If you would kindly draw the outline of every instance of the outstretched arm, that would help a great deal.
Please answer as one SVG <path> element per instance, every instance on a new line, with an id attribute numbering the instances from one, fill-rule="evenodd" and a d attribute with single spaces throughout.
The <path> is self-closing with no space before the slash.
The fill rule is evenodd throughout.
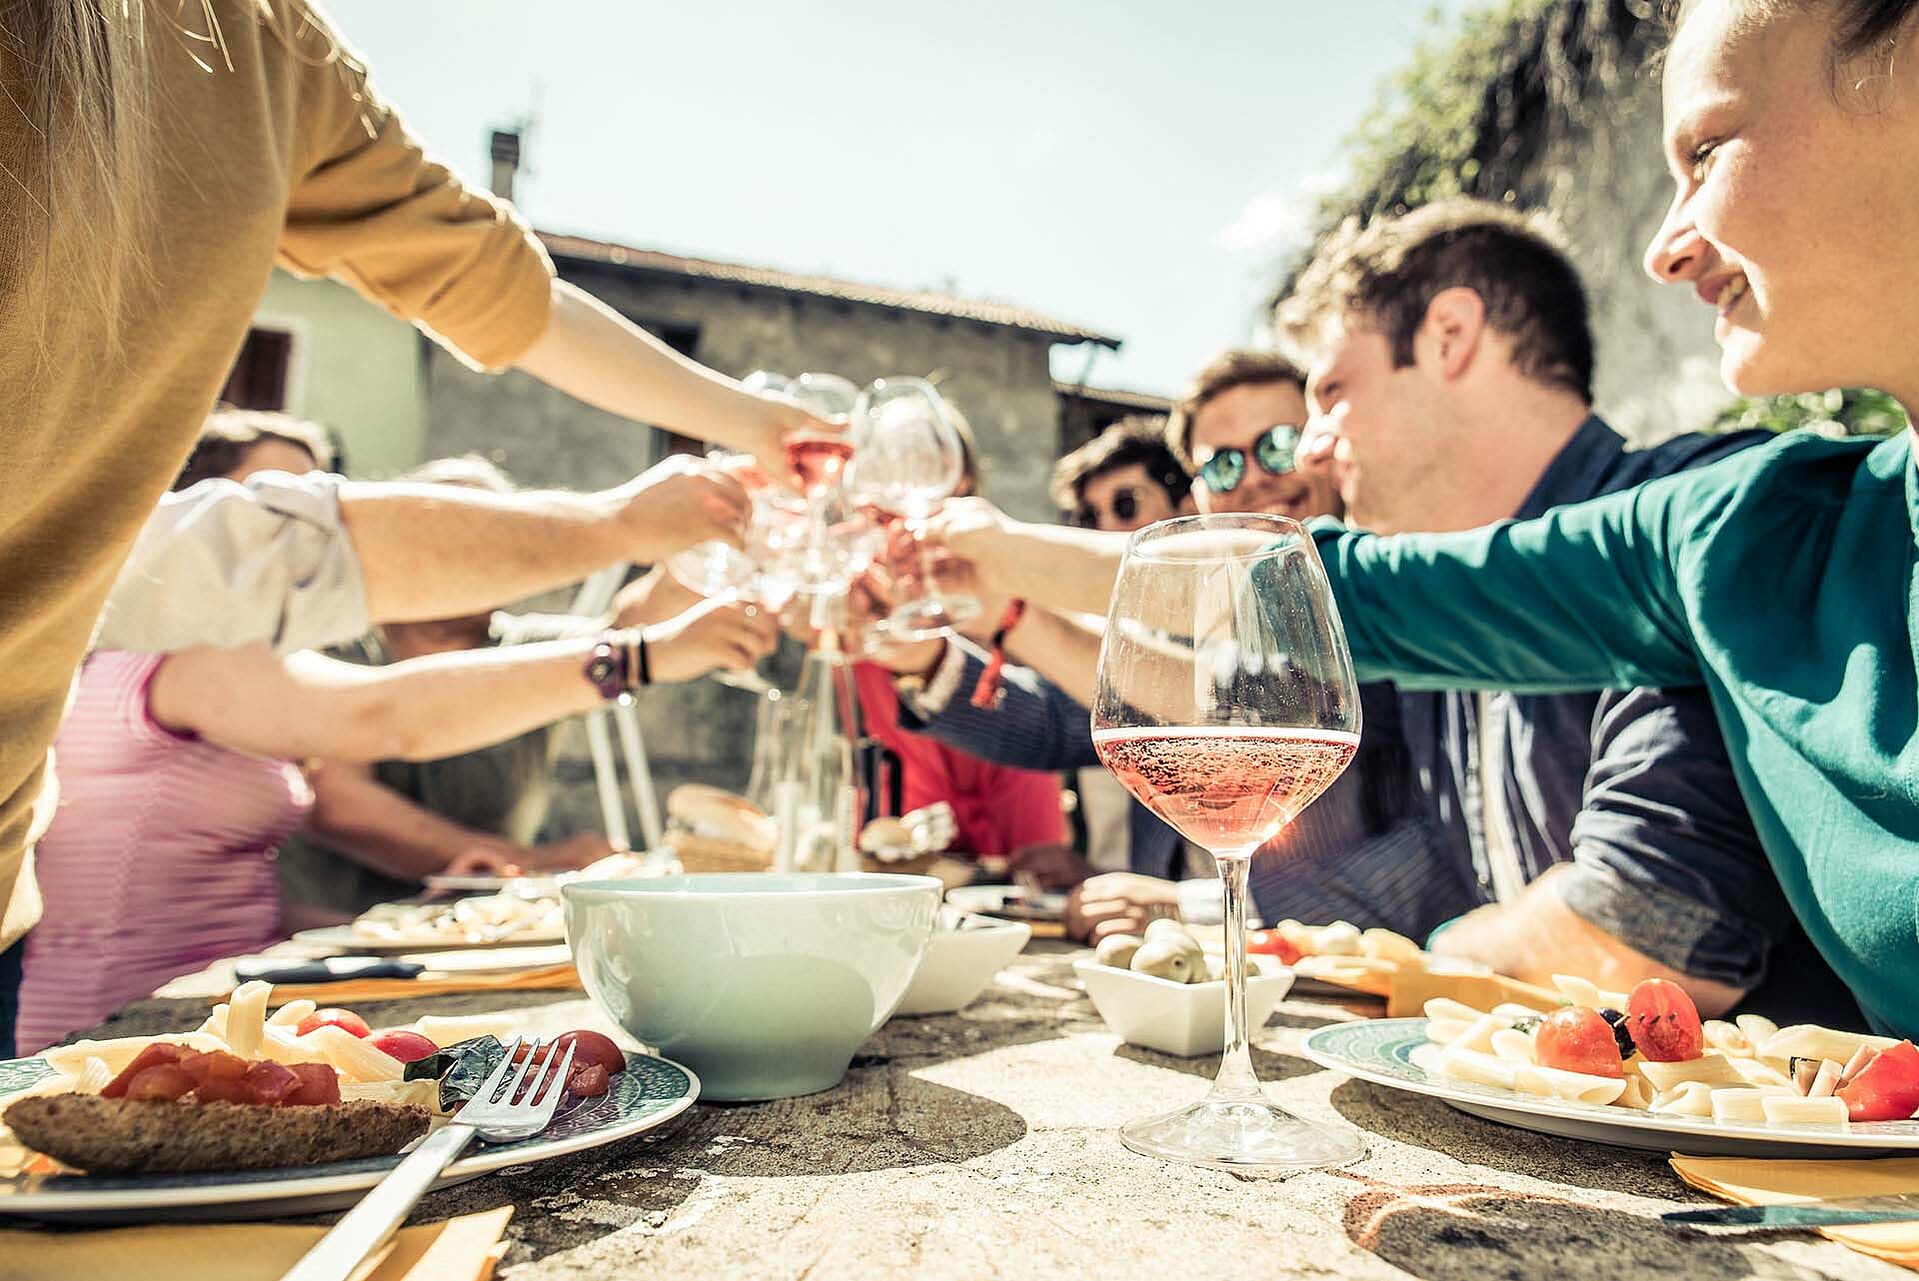
<path id="1" fill-rule="evenodd" d="M 727 377 L 682 356 L 607 305 L 574 286 L 555 279 L 546 330 L 515 362 L 518 368 L 587 403 L 638 422 L 666 427 L 755 455 L 772 476 L 787 473 L 782 444 L 784 434 L 797 429 L 836 430 L 794 405 L 751 393 Z"/>

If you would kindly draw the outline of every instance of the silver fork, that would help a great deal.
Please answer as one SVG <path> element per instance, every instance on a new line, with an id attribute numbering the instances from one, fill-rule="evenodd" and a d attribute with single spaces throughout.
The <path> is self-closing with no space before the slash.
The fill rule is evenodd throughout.
<path id="1" fill-rule="evenodd" d="M 545 1129 L 562 1097 L 575 1046 L 569 1043 L 556 1074 L 548 1072 L 554 1058 L 550 1047 L 542 1060 L 539 1041 L 534 1039 L 524 1060 L 513 1070 L 522 1038 L 514 1038 L 500 1064 L 463 1107 L 456 1118 L 422 1142 L 300 1259 L 281 1281 L 348 1281 L 363 1260 L 395 1231 L 444 1170 L 476 1137 L 489 1144 L 528 1138 Z M 523 1099 L 514 1099 L 531 1076 Z"/>

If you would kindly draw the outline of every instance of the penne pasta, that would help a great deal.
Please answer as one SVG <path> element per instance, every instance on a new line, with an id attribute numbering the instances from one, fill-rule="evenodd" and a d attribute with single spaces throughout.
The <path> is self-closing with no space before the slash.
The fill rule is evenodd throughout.
<path id="1" fill-rule="evenodd" d="M 202 1033 L 225 1040 L 230 1007 L 225 1003 L 216 1004 L 198 1030 Z"/>
<path id="2" fill-rule="evenodd" d="M 295 1027 L 305 1018 L 317 1010 L 317 1002 L 302 998 L 283 1005 L 268 1018 L 267 1023 L 272 1026 Z"/>
<path id="3" fill-rule="evenodd" d="M 176 1044 L 195 1051 L 223 1050 L 228 1048 L 225 1040 L 200 1032 L 121 1038 L 97 1041 L 82 1041 L 65 1046 L 49 1047 L 39 1055 L 57 1072 L 69 1077 L 77 1077 L 86 1070 L 88 1058 L 97 1058 L 104 1062 L 108 1071 L 116 1074 L 127 1066 L 146 1047 L 157 1042 Z"/>
<path id="4" fill-rule="evenodd" d="M 1714 1088 L 1711 1093 L 1712 1117 L 1719 1121 L 1747 1124 L 1764 1124 L 1767 1120 L 1763 1106 L 1764 1100 L 1770 1097 L 1797 1097 L 1789 1087 L 1766 1086 L 1752 1087 Z"/>
<path id="5" fill-rule="evenodd" d="M 323 1025 L 303 1036 L 294 1039 L 312 1052 L 309 1057 L 325 1062 L 349 1081 L 362 1082 L 399 1081 L 403 1077 L 405 1065 L 337 1026 Z"/>
<path id="6" fill-rule="evenodd" d="M 1456 1021 L 1469 1024 L 1476 1021 L 1481 1016 L 1481 1012 L 1450 998 L 1439 997 L 1427 1001 L 1422 1010 L 1429 1021 Z"/>
<path id="7" fill-rule="evenodd" d="M 1764 1044 L 1779 1032 L 1778 1024 L 1763 1016 L 1750 1014 L 1737 1015 L 1734 1021 L 1735 1025 L 1747 1039 L 1755 1054 L 1760 1053 Z"/>
<path id="8" fill-rule="evenodd" d="M 1362 955 L 1403 965 L 1420 964 L 1423 960 L 1423 954 L 1419 946 L 1410 939 L 1393 931 L 1381 928 L 1370 928 L 1360 934 L 1359 948 Z"/>
<path id="9" fill-rule="evenodd" d="M 1337 921 L 1318 930 L 1311 950 L 1317 954 L 1327 956 L 1355 956 L 1359 955 L 1361 933 L 1355 925 L 1345 921 Z"/>
<path id="10" fill-rule="evenodd" d="M 1651 1097 L 1648 1092 L 1643 1078 L 1629 1074 L 1626 1080 L 1626 1086 L 1618 1098 L 1613 1101 L 1615 1105 L 1642 1111 L 1650 1110 Z"/>
<path id="11" fill-rule="evenodd" d="M 1752 1051 L 1751 1043 L 1743 1032 L 1733 1023 L 1722 1020 L 1706 1020 L 1703 1025 L 1704 1036 L 1708 1045 L 1729 1055 L 1749 1055 Z"/>
<path id="12" fill-rule="evenodd" d="M 1626 1090 L 1627 1082 L 1622 1078 L 1609 1078 L 1545 1067 L 1525 1065 L 1518 1068 L 1515 1074 L 1515 1088 L 1525 1092 L 1571 1101 L 1600 1105 L 1612 1104 Z"/>
<path id="13" fill-rule="evenodd" d="M 1655 1113 L 1700 1117 L 1710 1117 L 1713 1112 L 1713 1087 L 1701 1081 L 1685 1081 L 1655 1098 L 1649 1109 Z"/>
<path id="14" fill-rule="evenodd" d="M 1673 1062 L 1635 1060 L 1635 1068 L 1657 1092 L 1668 1092 L 1685 1083 L 1696 1083 L 1711 1086 L 1735 1086 L 1747 1084 L 1724 1055 L 1714 1050 L 1696 1059 Z"/>
<path id="15" fill-rule="evenodd" d="M 1448 1047 L 1437 1060 L 1441 1074 L 1454 1079 L 1515 1090 L 1518 1066 L 1481 1052 L 1453 1047 Z"/>
<path id="16" fill-rule="evenodd" d="M 1830 1059 L 1842 1064 L 1848 1062 L 1862 1044 L 1877 1049 L 1887 1049 L 1898 1043 L 1895 1039 L 1841 1031 L 1816 1025 L 1805 1024 L 1783 1028 L 1759 1047 L 1758 1056 L 1764 1059 L 1786 1059 L 1795 1058 Z"/>
<path id="17" fill-rule="evenodd" d="M 1786 1073 L 1766 1063 L 1750 1058 L 1737 1058 L 1730 1060 L 1733 1071 L 1748 1085 L 1758 1087 L 1780 1086 L 1790 1088 L 1791 1082 Z"/>
<path id="18" fill-rule="evenodd" d="M 1576 976 L 1554 974 L 1551 983 L 1568 1004 L 1596 1010 L 1605 1008 L 1596 985 L 1589 980 Z"/>
<path id="19" fill-rule="evenodd" d="M 1452 1044 L 1464 1037 L 1477 1020 L 1468 1021 L 1464 1020 L 1440 1019 L 1429 1021 L 1426 1028 L 1428 1039 L 1443 1046 Z"/>
<path id="20" fill-rule="evenodd" d="M 1492 1052 L 1499 1058 L 1518 1063 L 1531 1064 L 1536 1062 L 1534 1037 L 1508 1026 L 1493 1033 L 1490 1039 Z"/>
<path id="21" fill-rule="evenodd" d="M 259 1057 L 265 1024 L 266 1004 L 272 985 L 255 980 L 238 986 L 229 998 L 226 1037 L 232 1053 L 249 1060 Z"/>
<path id="22" fill-rule="evenodd" d="M 1761 1103 L 1767 1123 L 1778 1125 L 1804 1125 L 1845 1128 L 1848 1124 L 1848 1109 L 1844 1101 L 1834 1097 L 1814 1099 L 1791 1096 L 1775 1096 L 1762 1099 Z"/>
<path id="23" fill-rule="evenodd" d="M 1449 1048 L 1468 1050 L 1485 1054 L 1493 1053 L 1493 1037 L 1497 1032 L 1510 1029 L 1510 1023 L 1496 1016 L 1488 1014 L 1481 1016 L 1471 1025 L 1463 1036 L 1450 1043 Z"/>

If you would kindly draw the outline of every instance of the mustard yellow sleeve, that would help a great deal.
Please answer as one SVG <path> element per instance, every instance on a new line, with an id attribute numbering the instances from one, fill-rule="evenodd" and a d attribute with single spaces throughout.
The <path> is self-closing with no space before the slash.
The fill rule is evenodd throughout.
<path id="1" fill-rule="evenodd" d="M 465 187 L 448 169 L 429 158 L 396 112 L 372 90 L 364 64 L 334 37 L 335 56 L 300 58 L 297 132 L 300 144 L 279 257 L 282 266 L 304 276 L 338 278 L 401 318 L 416 322 L 477 365 L 492 370 L 512 364 L 546 328 L 553 268 L 542 246 L 511 205 Z M 325 29 L 305 31 L 308 51 Z"/>

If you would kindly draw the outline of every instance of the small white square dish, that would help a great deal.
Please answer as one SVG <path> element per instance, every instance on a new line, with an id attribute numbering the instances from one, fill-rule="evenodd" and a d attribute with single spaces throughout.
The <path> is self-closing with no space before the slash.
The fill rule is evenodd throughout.
<path id="1" fill-rule="evenodd" d="M 928 950 L 895 1015 L 917 1015 L 949 1013 L 959 1010 L 977 998 L 1006 964 L 1023 949 L 1033 933 L 1030 925 L 1022 922 L 995 920 L 943 908 Z"/>
<path id="2" fill-rule="evenodd" d="M 1181 1057 L 1220 1053 L 1225 1041 L 1224 981 L 1220 980 L 1187 984 L 1084 960 L 1074 962 L 1074 969 L 1099 1015 L 1126 1042 Z M 1293 984 L 1293 972 L 1260 956 L 1249 957 L 1246 1012 L 1251 1030 L 1262 1026 Z"/>

